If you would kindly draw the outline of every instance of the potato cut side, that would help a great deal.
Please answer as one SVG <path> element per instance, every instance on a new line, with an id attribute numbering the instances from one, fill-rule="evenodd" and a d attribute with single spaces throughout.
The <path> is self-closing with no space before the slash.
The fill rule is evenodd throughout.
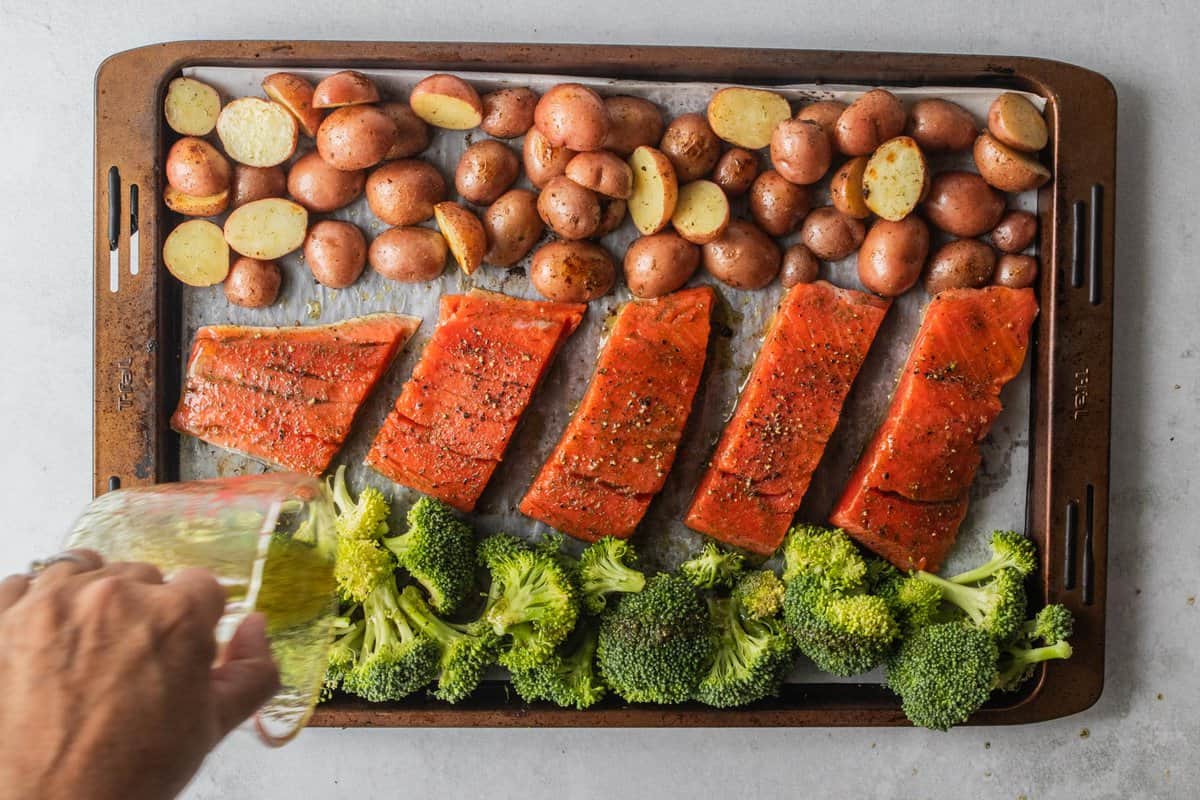
<path id="1" fill-rule="evenodd" d="M 288 160 L 295 151 L 298 138 L 298 124 L 295 117 L 280 104 L 258 98 L 246 97 L 229 102 L 221 112 L 216 125 L 218 135 L 226 152 L 233 160 L 249 166 L 268 167 L 280 164 Z"/>
<path id="2" fill-rule="evenodd" d="M 644 235 L 656 233 L 664 228 L 671 219 L 677 204 L 679 190 L 675 170 L 666 155 L 657 149 L 647 146 L 638 146 L 630 158 L 629 164 L 633 173 L 633 186 L 628 202 L 629 213 L 637 229 Z"/>
<path id="3" fill-rule="evenodd" d="M 194 196 L 185 194 L 168 184 L 164 191 L 164 201 L 168 208 L 175 212 L 189 216 L 204 217 L 215 216 L 224 212 L 229 204 L 229 189 L 216 194 L 204 196 Z"/>
<path id="4" fill-rule="evenodd" d="M 676 207 L 671 220 L 674 227 L 681 237 L 694 244 L 705 244 L 720 237 L 726 228 L 730 218 L 730 206 L 725 192 L 715 183 L 707 180 L 697 180 L 680 187 Z"/>
<path id="5" fill-rule="evenodd" d="M 314 138 L 325 113 L 320 109 L 313 106 L 314 90 L 312 84 L 303 78 L 290 73 L 280 72 L 267 76 L 262 82 L 262 88 L 270 99 L 281 105 L 295 117 L 304 134 L 310 138 Z"/>
<path id="6" fill-rule="evenodd" d="M 175 131 L 183 135 L 203 136 L 212 131 L 216 124 L 220 111 L 220 100 L 217 90 L 207 84 L 193 78 L 175 78 L 169 83 L 164 103 L 164 110 L 167 123 Z"/>
<path id="7" fill-rule="evenodd" d="M 480 220 L 469 210 L 454 202 L 441 202 L 434 206 L 435 220 L 450 249 L 451 253 L 464 273 L 469 275 L 475 272 L 481 264 L 487 249 L 487 239 L 485 230 Z"/>
<path id="8" fill-rule="evenodd" d="M 239 254 L 261 260 L 275 260 L 301 247 L 305 238 L 308 222 L 308 211 L 293 201 L 280 198 L 269 198 L 247 203 L 230 214 L 225 223 L 224 236 L 230 247 Z"/>
<path id="9" fill-rule="evenodd" d="M 175 277 L 186 285 L 200 287 L 215 285 L 224 281 L 229 271 L 229 248 L 220 227 L 208 220 L 189 220 L 180 224 L 168 236 L 163 247 L 163 260 L 166 267 Z"/>
<path id="10" fill-rule="evenodd" d="M 928 185 L 928 170 L 925 158 L 915 140 L 905 135 L 888 140 L 878 147 L 867 163 L 862 178 L 863 196 L 869 209 L 883 219 L 895 222 L 909 215 L 921 200 Z"/>
<path id="11" fill-rule="evenodd" d="M 457 76 L 439 74 L 426 77 L 414 87 L 410 95 L 410 106 L 415 114 L 430 125 L 453 130 L 465 130 L 478 127 L 483 120 L 483 108 L 481 98 L 472 86 Z"/>
<path id="12" fill-rule="evenodd" d="M 791 117 L 791 109 L 786 99 L 780 95 L 769 91 L 737 87 L 721 89 L 711 99 L 707 109 L 708 124 L 720 138 L 735 145 L 754 150 L 768 146 L 775 127 Z"/>

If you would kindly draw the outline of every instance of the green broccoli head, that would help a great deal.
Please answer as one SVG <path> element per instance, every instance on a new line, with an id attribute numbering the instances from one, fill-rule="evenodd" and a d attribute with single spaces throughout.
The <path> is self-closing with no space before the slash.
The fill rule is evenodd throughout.
<path id="1" fill-rule="evenodd" d="M 544 658 L 572 632 L 579 615 L 579 593 L 572 577 L 561 561 L 545 552 L 522 548 L 492 554 L 488 560 L 492 583 L 484 616 L 498 637 L 509 637 L 509 646 L 501 656 L 501 663 L 512 668 L 528 666 Z"/>
<path id="2" fill-rule="evenodd" d="M 896 571 L 889 579 L 877 584 L 876 593 L 885 600 L 902 631 L 906 632 L 939 621 L 943 602 L 940 587 Z"/>
<path id="3" fill-rule="evenodd" d="M 565 708 L 586 709 L 602 699 L 606 691 L 595 664 L 598 630 L 594 622 L 581 622 L 572 636 L 543 661 L 527 668 L 511 670 L 513 688 L 527 702 L 545 700 Z"/>
<path id="4" fill-rule="evenodd" d="M 336 689 L 340 688 L 346 675 L 356 666 L 362 647 L 365 624 L 363 620 L 352 621 L 349 616 L 343 616 L 334 620 L 335 639 L 330 648 L 327 660 L 327 666 L 321 696 L 322 700 L 328 699 Z"/>
<path id="5" fill-rule="evenodd" d="M 992 533 L 990 542 L 992 555 L 988 561 L 977 567 L 949 578 L 951 582 L 962 584 L 972 584 L 984 581 L 1004 569 L 1015 570 L 1023 579 L 1037 570 L 1037 551 L 1032 541 L 1018 532 L 997 530 Z"/>
<path id="6" fill-rule="evenodd" d="M 336 531 L 340 537 L 358 539 L 375 539 L 387 533 L 387 522 L 390 515 L 390 505 L 382 493 L 373 487 L 364 487 L 356 500 L 351 495 L 345 478 L 347 466 L 341 465 L 328 483 L 329 488 L 337 514 L 335 522 Z"/>
<path id="7" fill-rule="evenodd" d="M 866 562 L 850 538 L 840 529 L 832 529 L 811 525 L 798 525 L 791 529 L 783 543 L 782 548 L 785 565 L 782 578 L 786 582 L 801 574 L 818 576 L 827 589 L 837 591 L 857 591 L 863 588 L 867 574 Z"/>
<path id="8" fill-rule="evenodd" d="M 1058 604 L 1046 605 L 1032 620 L 1027 620 L 1014 640 L 1001 648 L 995 688 L 1014 693 L 1033 676 L 1037 665 L 1044 661 L 1070 658 L 1074 650 L 1068 641 L 1073 632 L 1074 618 L 1066 607 Z M 1043 646 L 1036 646 L 1039 641 Z"/>
<path id="9" fill-rule="evenodd" d="M 996 572 L 988 582 L 975 586 L 957 584 L 922 571 L 914 573 L 915 578 L 931 584 L 940 590 L 943 600 L 961 609 L 971 622 L 999 641 L 1005 641 L 1017 633 L 1025 620 L 1026 606 L 1026 596 L 1023 577 L 1016 569 L 1004 568 Z"/>
<path id="10" fill-rule="evenodd" d="M 335 551 L 334 575 L 339 595 L 346 601 L 361 603 L 382 582 L 392 578 L 396 565 L 395 559 L 389 551 L 379 546 L 378 539 L 357 539 L 342 536 L 338 538 Z"/>
<path id="11" fill-rule="evenodd" d="M 608 596 L 612 594 L 637 593 L 645 587 L 645 575 L 633 566 L 638 558 L 633 548 L 627 541 L 611 537 L 604 537 L 586 547 L 580 556 L 576 572 L 580 587 L 584 609 L 591 614 L 599 614 L 606 606 Z"/>
<path id="12" fill-rule="evenodd" d="M 1044 607 L 1036 614 L 1034 619 L 1026 622 L 1023 631 L 1029 639 L 1042 642 L 1049 646 L 1070 638 L 1073 634 L 1074 624 L 1073 614 L 1062 604 L 1051 604 Z"/>
<path id="13" fill-rule="evenodd" d="M 408 529 L 404 534 L 382 540 L 384 545 L 394 555 L 399 563 L 427 592 L 432 607 L 439 613 L 453 613 L 467 600 L 474 586 L 475 545 L 473 530 L 456 516 L 448 505 L 429 497 L 421 497 L 409 510 L 407 516 Z"/>
<path id="14" fill-rule="evenodd" d="M 782 609 L 785 587 L 773 570 L 764 570 L 751 571 L 741 578 L 734 587 L 731 596 L 743 618 L 754 620 L 764 620 L 777 617 Z"/>
<path id="15" fill-rule="evenodd" d="M 738 603 L 731 598 L 710 598 L 707 602 L 714 633 L 715 647 L 710 666 L 696 688 L 695 699 L 708 705 L 723 708 L 745 705 L 776 694 L 794 662 L 794 648 L 790 639 L 775 620 L 766 621 L 743 619 Z"/>
<path id="16" fill-rule="evenodd" d="M 992 637 L 975 626 L 960 622 L 947 622 L 916 629 L 909 634 L 887 664 L 887 685 L 900 696 L 905 714 L 914 725 L 943 731 L 966 721 L 988 698 L 996 679 L 997 648 Z"/>
<path id="17" fill-rule="evenodd" d="M 700 552 L 679 566 L 679 572 L 696 586 L 703 589 L 731 587 L 745 569 L 745 558 L 741 553 L 720 548 L 713 541 L 707 541 Z"/>
<path id="18" fill-rule="evenodd" d="M 451 703 L 459 702 L 475 691 L 488 668 L 496 662 L 500 641 L 488 625 L 477 622 L 459 625 L 446 622 L 437 617 L 426 602 L 420 590 L 410 584 L 400 595 L 399 605 L 415 630 L 436 644 L 438 651 L 436 673 L 437 687 L 434 693 L 435 697 Z"/>
<path id="19" fill-rule="evenodd" d="M 883 598 L 866 594 L 845 594 L 829 591 L 820 575 L 802 574 L 787 583 L 783 604 L 784 625 L 799 649 L 822 670 L 844 677 L 860 674 L 880 664 L 891 650 L 900 630 Z"/>
<path id="20" fill-rule="evenodd" d="M 479 542 L 476 552 L 477 563 L 481 566 L 490 569 L 493 562 L 499 559 L 521 551 L 530 550 L 530 546 L 522 539 L 507 533 L 497 533 L 488 536 Z"/>
<path id="21" fill-rule="evenodd" d="M 343 676 L 343 688 L 373 703 L 399 700 L 429 684 L 437 677 L 438 649 L 436 642 L 413 628 L 399 606 L 399 594 L 394 578 L 380 584 L 367 597 L 363 604 L 364 622 L 362 649 L 355 665 Z"/>
<path id="22" fill-rule="evenodd" d="M 707 609 L 695 586 L 685 578 L 676 574 L 661 574 L 648 579 L 642 592 L 623 595 L 601 615 L 597 654 L 600 671 L 606 683 L 620 696 L 632 702 L 679 703 L 691 698 L 709 663 L 714 645 Z"/>

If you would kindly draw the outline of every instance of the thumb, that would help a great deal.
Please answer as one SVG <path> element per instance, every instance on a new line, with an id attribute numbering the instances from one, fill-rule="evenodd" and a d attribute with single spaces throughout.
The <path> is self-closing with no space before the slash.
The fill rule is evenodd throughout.
<path id="1" fill-rule="evenodd" d="M 278 672 L 271 655 L 265 632 L 265 617 L 260 613 L 253 613 L 244 619 L 226 647 L 221 665 L 212 670 L 211 675 L 214 708 L 221 738 L 226 735 L 257 710 L 279 687 Z"/>

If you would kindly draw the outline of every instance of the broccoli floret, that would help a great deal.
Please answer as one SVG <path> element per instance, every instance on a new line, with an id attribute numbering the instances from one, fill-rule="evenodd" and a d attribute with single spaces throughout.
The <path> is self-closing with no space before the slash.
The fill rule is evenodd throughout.
<path id="1" fill-rule="evenodd" d="M 335 524 L 338 535 L 345 538 L 362 539 L 372 539 L 380 537 L 387 533 L 387 523 L 390 513 L 390 505 L 382 493 L 373 487 L 363 487 L 356 501 L 351 495 L 345 478 L 346 466 L 342 464 L 328 483 L 329 488 L 337 514 Z"/>
<path id="2" fill-rule="evenodd" d="M 1026 621 L 1014 641 L 1001 648 L 995 688 L 1011 692 L 1016 691 L 1031 678 L 1038 663 L 1048 660 L 1069 658 L 1074 651 L 1068 641 L 1073 632 L 1073 617 L 1066 607 L 1058 604 L 1045 606 L 1032 620 Z M 1039 641 L 1043 646 L 1036 646 Z"/>
<path id="3" fill-rule="evenodd" d="M 500 658 L 501 664 L 512 669 L 529 667 L 545 659 L 573 630 L 579 614 L 579 593 L 572 577 L 559 560 L 546 553 L 523 547 L 489 552 L 488 565 L 492 581 L 484 617 L 499 637 L 509 636 L 509 645 Z"/>
<path id="4" fill-rule="evenodd" d="M 518 537 L 505 533 L 497 533 L 486 537 L 479 543 L 476 552 L 477 564 L 490 569 L 493 561 L 514 553 L 531 549 L 527 543 Z"/>
<path id="5" fill-rule="evenodd" d="M 348 614 L 334 619 L 333 626 L 336 637 L 330 648 L 321 699 L 328 699 L 333 691 L 341 687 L 344 678 L 355 666 L 361 653 L 365 623 L 362 619 L 353 622 Z"/>
<path id="6" fill-rule="evenodd" d="M 782 546 L 785 565 L 782 579 L 787 582 L 797 575 L 806 574 L 819 576 L 826 588 L 839 591 L 859 590 L 863 587 L 867 574 L 867 566 L 863 557 L 843 530 L 810 525 L 798 525 L 789 532 Z"/>
<path id="7" fill-rule="evenodd" d="M 743 617 L 752 620 L 765 620 L 778 616 L 781 610 L 785 591 L 784 585 L 772 570 L 755 570 L 742 577 L 734 587 L 731 597 Z"/>
<path id="8" fill-rule="evenodd" d="M 745 705 L 776 694 L 794 662 L 794 648 L 790 639 L 775 620 L 765 621 L 742 618 L 738 602 L 730 598 L 709 598 L 707 602 L 716 644 L 710 667 L 696 688 L 695 699 L 708 705 L 723 708 Z"/>
<path id="9" fill-rule="evenodd" d="M 623 595 L 601 615 L 597 654 L 600 672 L 607 684 L 620 696 L 632 702 L 679 703 L 691 698 L 710 661 L 714 644 L 706 606 L 690 581 L 677 574 L 661 574 L 648 579 L 642 592 Z"/>
<path id="10" fill-rule="evenodd" d="M 354 667 L 343 678 L 343 688 L 372 702 L 379 702 L 399 700 L 432 682 L 438 675 L 438 645 L 433 639 L 414 629 L 399 606 L 399 591 L 393 578 L 379 584 L 367 597 L 363 604 L 365 626 L 361 652 Z"/>
<path id="11" fill-rule="evenodd" d="M 972 584 L 984 581 L 1004 569 L 1013 569 L 1023 578 L 1035 572 L 1037 567 L 1037 559 L 1036 548 L 1031 540 L 1016 532 L 996 530 L 992 533 L 990 542 L 992 553 L 990 560 L 975 568 L 948 578 L 951 582 L 961 584 Z"/>
<path id="12" fill-rule="evenodd" d="M 499 648 L 499 640 L 488 625 L 478 622 L 459 624 L 445 622 L 434 614 L 417 587 L 410 585 L 400 594 L 399 605 L 414 627 L 426 637 L 436 643 L 438 654 L 436 665 L 437 688 L 434 692 L 435 697 L 454 704 L 469 696 L 479 685 L 488 667 L 495 663 Z"/>
<path id="13" fill-rule="evenodd" d="M 641 592 L 645 585 L 645 575 L 633 567 L 637 559 L 634 549 L 627 541 L 611 537 L 604 537 L 591 544 L 582 551 L 577 568 L 577 575 L 584 608 L 589 614 L 598 614 L 605 608 L 609 594 Z"/>
<path id="14" fill-rule="evenodd" d="M 744 570 L 744 555 L 735 551 L 722 549 L 710 541 L 705 543 L 701 551 L 679 566 L 680 573 L 699 588 L 708 589 L 732 586 Z"/>
<path id="15" fill-rule="evenodd" d="M 1073 634 L 1074 626 L 1074 619 L 1072 614 L 1063 604 L 1051 604 L 1044 607 L 1036 614 L 1034 619 L 1028 621 L 1023 625 L 1022 632 L 1024 639 L 1040 641 L 1047 645 L 1051 645 L 1070 638 Z"/>
<path id="16" fill-rule="evenodd" d="M 941 589 L 936 585 L 893 570 L 894 574 L 877 583 L 875 591 L 888 605 L 902 632 L 906 632 L 939 621 L 943 605 Z"/>
<path id="17" fill-rule="evenodd" d="M 943 600 L 961 609 L 971 622 L 999 641 L 1006 640 L 1016 633 L 1025 620 L 1026 606 L 1026 597 L 1022 575 L 1016 569 L 1004 568 L 995 573 L 991 580 L 978 586 L 969 586 L 955 583 L 923 571 L 914 572 L 914 577 L 935 586 L 940 590 Z"/>
<path id="18" fill-rule="evenodd" d="M 511 670 L 512 685 L 517 692 L 526 702 L 545 700 L 565 708 L 587 709 L 604 697 L 606 688 L 598 673 L 595 662 L 598 632 L 596 624 L 592 622 L 582 622 L 566 642 L 555 649 L 551 656 L 541 663 L 526 669 Z"/>
<path id="19" fill-rule="evenodd" d="M 834 592 L 827 588 L 820 575 L 800 574 L 787 583 L 783 604 L 784 625 L 799 649 L 824 671 L 846 677 L 862 673 L 880 664 L 889 653 L 899 633 L 899 628 L 883 598 L 874 595 Z"/>
<path id="20" fill-rule="evenodd" d="M 439 613 L 452 613 L 462 605 L 471 593 L 474 583 L 475 548 L 473 531 L 468 525 L 456 517 L 448 505 L 428 497 L 421 497 L 409 510 L 407 516 L 408 530 L 404 534 L 382 540 L 384 546 L 395 555 L 398 562 L 427 592 L 431 606 Z"/>
<path id="21" fill-rule="evenodd" d="M 376 539 L 357 539 L 346 537 L 339 537 L 336 544 L 334 573 L 339 595 L 346 601 L 361 603 L 382 582 L 392 577 L 396 566 L 395 559 L 389 551 L 381 547 Z"/>
<path id="22" fill-rule="evenodd" d="M 887 664 L 887 685 L 900 696 L 904 712 L 911 722 L 919 726 L 944 731 L 967 720 L 987 699 L 995 683 L 998 652 L 993 638 L 979 628 L 963 622 L 947 622 L 916 629 L 907 636 Z"/>

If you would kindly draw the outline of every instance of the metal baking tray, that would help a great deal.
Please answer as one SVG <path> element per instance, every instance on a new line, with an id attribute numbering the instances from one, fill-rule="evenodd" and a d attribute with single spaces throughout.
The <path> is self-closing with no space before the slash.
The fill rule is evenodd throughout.
<path id="1" fill-rule="evenodd" d="M 1039 297 L 1042 307 L 1026 378 L 1005 395 L 1006 412 L 989 447 L 1014 462 L 997 486 L 972 496 L 979 526 L 1003 510 L 1008 527 L 1024 509 L 1026 529 L 1042 546 L 1041 593 L 1047 601 L 1065 602 L 1078 617 L 1074 659 L 1046 667 L 1026 692 L 992 702 L 973 719 L 986 724 L 1029 722 L 1071 714 L 1096 702 L 1103 684 L 1112 301 L 1112 246 L 1116 97 L 1105 78 L 1077 67 L 1038 59 L 702 48 L 299 42 L 179 42 L 131 50 L 106 60 L 97 74 L 96 178 L 95 490 L 256 468 L 243 460 L 222 460 L 193 441 L 182 443 L 166 424 L 179 391 L 180 364 L 197 322 L 231 321 L 206 316 L 204 295 L 185 294 L 157 263 L 162 240 L 178 218 L 161 205 L 162 161 L 172 136 L 160 119 L 166 82 L 182 73 L 224 77 L 231 92 L 256 69 L 490 72 L 494 81 L 521 74 L 560 75 L 615 81 L 612 91 L 661 92 L 664 84 L 814 85 L 819 94 L 839 84 L 893 86 L 911 93 L 932 85 L 968 93 L 971 87 L 1027 91 L 1044 98 L 1052 132 L 1047 157 L 1056 179 L 1032 198 L 1041 219 Z M 318 708 L 313 725 L 663 725 L 906 725 L 895 698 L 870 675 L 855 683 L 829 682 L 810 671 L 786 685 L 780 697 L 745 709 L 718 711 L 700 706 L 628 706 L 614 698 L 584 713 L 522 703 L 503 683 L 488 683 L 467 702 L 453 707 L 416 696 L 400 704 L 374 705 L 341 698 Z M 834 492 L 885 402 L 891 378 L 906 349 L 919 306 L 912 301 L 894 328 L 883 358 L 872 354 L 857 387 L 848 407 L 842 451 L 822 465 Z M 569 398 L 588 379 L 595 348 L 581 345 L 563 354 L 544 392 Z M 735 333 L 731 365 L 711 380 L 725 385 L 704 402 L 724 408 L 753 352 L 755 319 L 736 311 L 747 334 L 740 356 Z M 357 300 L 325 298 L 329 321 L 348 315 L 363 303 L 400 310 L 411 298 L 362 291 Z M 372 400 L 380 417 L 389 405 L 422 345 L 420 334 Z M 521 429 L 534 469 L 562 426 L 553 420 Z M 294 317 L 235 319 L 252 325 L 300 322 L 285 298 L 283 314 Z M 710 450 L 712 433 L 691 425 L 697 452 Z M 368 440 L 375 428 L 362 422 L 345 453 L 352 464 L 355 439 Z M 651 558 L 680 547 L 680 536 L 663 536 Z M 503 510 L 503 493 L 489 489 L 482 505 Z M 776 299 L 770 294 L 750 310 L 766 319 Z M 492 513 L 485 529 L 508 522 L 503 513 Z M 835 283 L 854 284 L 835 271 Z M 440 290 L 456 290 L 448 277 Z"/>

